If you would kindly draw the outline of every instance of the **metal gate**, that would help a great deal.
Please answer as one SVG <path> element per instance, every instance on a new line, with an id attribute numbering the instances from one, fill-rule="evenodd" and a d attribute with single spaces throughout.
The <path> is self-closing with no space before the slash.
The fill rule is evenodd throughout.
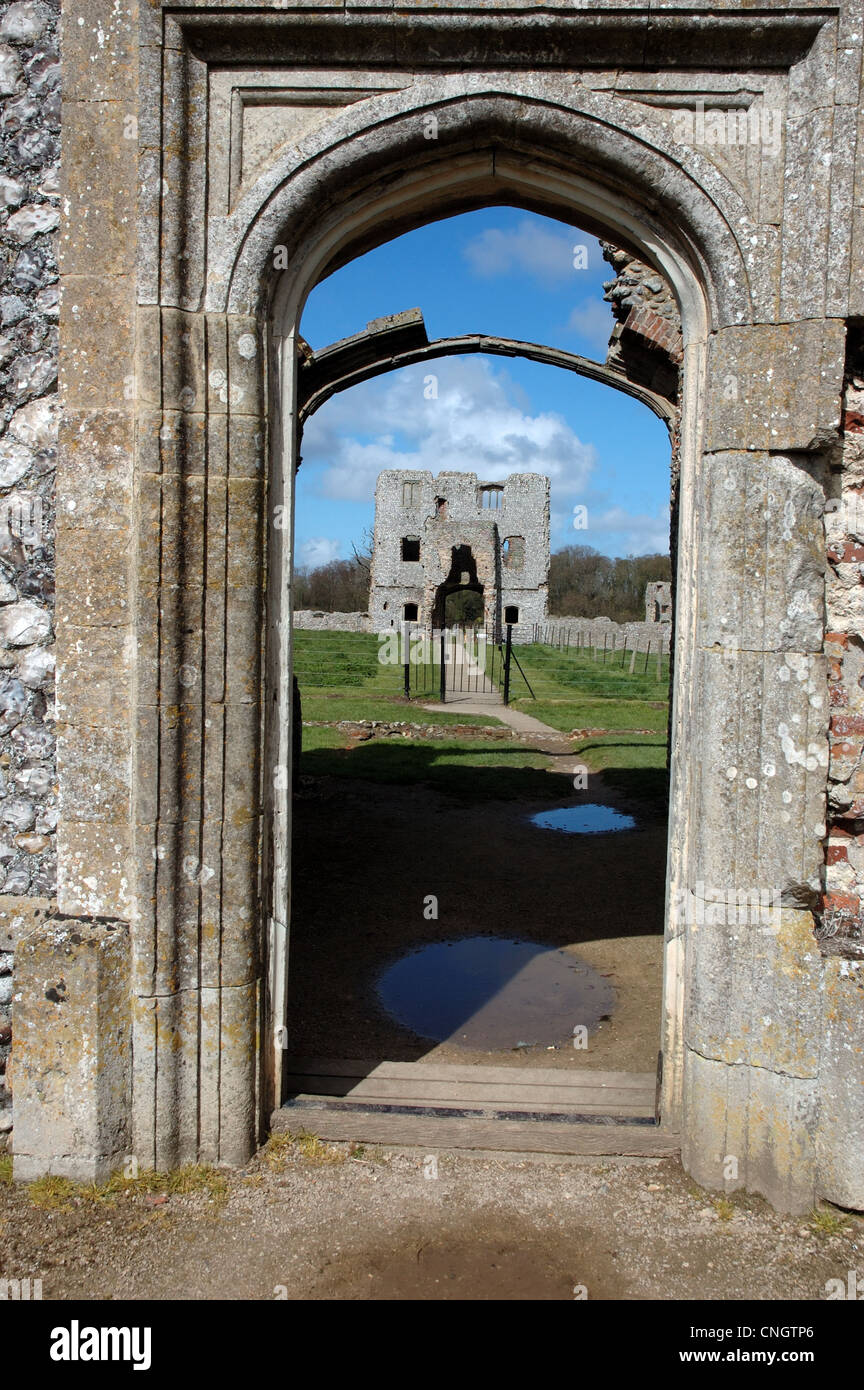
<path id="1" fill-rule="evenodd" d="M 505 705 L 509 703 L 511 690 L 511 671 L 515 667 L 521 675 L 528 693 L 533 697 L 533 692 L 513 651 L 512 628 L 509 624 L 503 637 L 491 627 L 455 626 L 443 629 L 426 628 L 406 623 L 402 635 L 402 656 L 405 698 L 422 699 L 443 703 L 472 696 L 500 699 Z"/>

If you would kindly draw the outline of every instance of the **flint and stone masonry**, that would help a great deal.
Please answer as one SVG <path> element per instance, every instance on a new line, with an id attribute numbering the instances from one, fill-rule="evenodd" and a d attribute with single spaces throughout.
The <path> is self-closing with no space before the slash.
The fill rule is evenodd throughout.
<path id="1" fill-rule="evenodd" d="M 56 186 L 55 7 L 26 0 L 0 9 L 6 167 L 3 353 L 17 393 L 3 419 L 3 482 L 48 497 L 56 442 L 56 614 L 43 580 L 50 555 L 16 557 L 3 573 L 23 609 L 3 626 L 5 713 L 22 733 L 8 765 L 32 811 L 16 809 L 4 893 L 47 897 L 51 909 L 16 928 L 12 1060 L 15 1172 L 97 1175 L 130 1151 L 143 1166 L 247 1159 L 279 1102 L 290 904 L 292 499 L 300 446 L 299 319 L 308 291 L 325 273 L 403 230 L 469 208 L 506 203 L 542 211 L 602 236 L 618 252 L 619 386 L 628 390 L 634 344 L 644 353 L 641 384 L 676 399 L 673 427 L 674 695 L 660 1110 L 691 1174 L 707 1187 L 759 1191 L 783 1209 L 806 1210 L 817 1197 L 864 1209 L 864 1015 L 862 1004 L 858 671 L 864 612 L 858 521 L 861 378 L 854 337 L 864 316 L 864 138 L 861 0 L 787 5 L 547 3 L 536 7 L 368 3 L 162 5 L 161 0 L 84 0 L 59 26 L 64 82 L 59 204 Z M 779 920 L 768 930 L 706 911 L 711 892 L 754 887 L 781 897 Z M 706 140 L 696 112 L 748 111 L 744 140 Z M 54 238 L 59 242 L 59 441 L 52 426 Z M 53 782 L 49 639 L 57 632 L 57 777 Z"/>
<path id="2" fill-rule="evenodd" d="M 482 605 L 483 623 L 497 634 L 511 624 L 515 635 L 526 634 L 547 616 L 549 553 L 549 478 L 538 474 L 512 474 L 502 483 L 483 483 L 475 473 L 391 470 L 380 473 L 376 484 L 374 534 L 369 609 L 373 632 L 383 632 L 407 623 L 439 629 L 448 624 L 447 599 L 452 595 L 473 593 Z"/>

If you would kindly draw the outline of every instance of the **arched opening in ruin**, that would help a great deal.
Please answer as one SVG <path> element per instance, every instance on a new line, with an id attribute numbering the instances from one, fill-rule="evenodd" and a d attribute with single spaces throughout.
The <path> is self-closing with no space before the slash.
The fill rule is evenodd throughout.
<path id="1" fill-rule="evenodd" d="M 469 544 L 451 546 L 451 565 L 445 578 L 436 589 L 432 612 L 432 628 L 446 628 L 458 624 L 483 624 L 487 616 L 483 584 L 478 578 L 477 561 Z"/>
<path id="2" fill-rule="evenodd" d="M 486 610 L 482 585 L 464 584 L 445 591 L 439 590 L 436 602 L 440 605 L 438 610 L 442 615 L 441 625 L 446 628 L 461 627 L 479 628 L 483 626 L 486 618 Z"/>
<path id="3" fill-rule="evenodd" d="M 365 1047 L 352 1043 L 351 1034 L 343 1029 L 350 1024 L 350 1019 L 365 1015 L 363 1023 L 368 1022 L 368 1015 L 375 1012 L 378 1006 L 369 985 L 370 963 L 375 954 L 367 949 L 358 951 L 352 946 L 344 950 L 345 970 L 332 971 L 323 992 L 321 987 L 328 975 L 321 952 L 326 931 L 324 921 L 328 919 L 337 933 L 341 930 L 338 926 L 344 915 L 344 904 L 324 901 L 325 895 L 319 894 L 313 920 L 304 921 L 302 916 L 310 899 L 308 878 L 302 877 L 302 860 L 309 864 L 321 863 L 321 852 L 326 853 L 326 844 L 316 839 L 308 821 L 300 830 L 302 848 L 300 872 L 295 883 L 294 980 L 288 986 L 287 1022 L 289 1055 L 302 1066 L 304 1057 L 327 1058 L 326 1046 L 328 1039 L 342 1058 L 355 1057 L 358 1050 L 368 1059 L 370 1055 L 379 1064 L 422 1059 L 430 1050 L 429 1042 L 417 1044 L 417 1031 L 407 1027 L 401 1036 L 393 1029 L 388 1035 L 358 1025 L 357 1034 L 368 1042 Z M 390 797 L 391 804 L 388 817 L 404 827 L 407 835 L 404 843 L 393 831 L 385 832 L 382 826 L 376 827 L 380 839 L 368 845 L 362 832 L 354 830 L 355 847 L 360 859 L 350 852 L 346 857 L 346 863 L 351 866 L 349 877 L 354 904 L 352 914 L 355 924 L 355 934 L 368 941 L 378 928 L 379 923 L 361 916 L 357 903 L 366 898 L 385 924 L 379 932 L 377 967 L 381 968 L 386 961 L 380 953 L 382 942 L 392 955 L 399 950 L 399 931 L 402 930 L 402 946 L 419 950 L 417 937 L 405 932 L 405 921 L 410 912 L 410 895 L 417 872 L 426 872 L 430 879 L 430 896 L 437 899 L 447 895 L 431 892 L 436 880 L 427 856 L 419 852 L 420 845 L 435 829 L 425 830 L 415 794 L 413 816 L 409 815 L 407 805 L 401 805 L 397 789 Z M 665 873 L 665 803 L 657 814 L 656 806 L 650 814 L 653 863 L 646 875 L 644 860 L 638 872 L 639 881 L 644 895 L 648 883 L 653 900 L 646 908 L 644 898 L 640 909 L 633 902 L 625 914 L 635 918 L 642 911 L 643 920 L 650 915 L 653 922 L 652 930 L 640 933 L 632 931 L 625 976 L 629 971 L 630 980 L 651 978 L 651 1002 L 647 1008 L 643 999 L 638 1005 L 629 1000 L 627 1007 L 632 1023 L 638 1013 L 649 1016 L 638 1020 L 639 1037 L 628 1053 L 625 1048 L 615 1055 L 620 1060 L 626 1058 L 617 1069 L 641 1076 L 644 1090 L 644 1077 L 654 1069 L 660 1025 L 660 998 L 662 978 L 662 902 Z M 523 616 L 522 602 L 502 601 L 501 577 L 505 570 L 518 575 L 524 568 L 526 557 L 526 537 L 510 525 L 504 535 L 495 523 L 495 564 L 498 579 L 489 587 L 485 586 L 478 575 L 477 556 L 470 544 L 457 542 L 447 547 L 448 562 L 443 571 L 443 577 L 434 589 L 430 615 L 432 628 L 442 628 L 490 617 L 500 626 L 518 626 Z M 595 882 L 590 867 L 590 859 L 598 857 L 595 840 L 593 854 L 588 855 L 584 864 L 577 866 L 559 832 L 540 822 L 527 833 L 555 836 L 557 868 L 552 873 L 561 896 L 560 911 L 550 907 L 549 911 L 562 923 L 562 931 L 548 937 L 549 952 L 554 955 L 562 945 L 573 947 L 571 924 L 573 899 L 572 880 L 575 875 L 580 884 L 580 912 L 594 923 L 593 935 L 600 944 L 599 951 L 593 964 L 580 959 L 578 965 L 570 965 L 566 968 L 586 971 L 592 988 L 604 989 L 602 981 L 611 977 L 613 972 L 601 969 L 614 963 L 609 957 L 603 958 L 603 938 L 614 934 L 609 921 L 621 919 L 620 904 L 617 898 L 612 902 L 607 899 L 608 916 L 598 917 L 596 903 L 604 895 L 603 878 L 614 877 L 613 862 L 619 852 L 615 849 L 608 830 L 606 846 L 599 858 L 606 867 L 598 867 Z M 481 917 L 478 930 L 483 931 L 489 924 L 501 937 L 500 927 L 519 938 L 530 937 L 539 953 L 543 951 L 544 923 L 531 911 L 527 898 L 520 908 L 517 902 L 509 913 L 504 905 L 507 893 L 512 896 L 512 878 L 506 886 L 495 866 L 495 859 L 500 850 L 499 836 L 492 834 L 489 841 L 493 852 L 485 869 L 486 880 L 475 876 L 474 891 L 488 900 L 493 915 L 487 920 Z M 393 914 L 381 909 L 380 901 L 374 898 L 372 880 L 380 867 L 377 852 L 386 832 L 389 839 L 388 852 L 397 863 L 412 864 L 412 874 L 404 883 L 407 895 L 394 891 L 401 904 L 398 910 L 403 918 L 401 926 L 391 920 Z M 376 799 L 386 802 L 388 781 L 385 773 L 380 771 L 391 758 L 391 746 L 376 749 L 374 737 L 362 739 L 362 744 L 340 750 L 343 765 L 352 758 L 358 767 L 364 761 L 370 782 L 377 779 Z M 387 536 L 388 549 L 392 547 L 394 557 L 404 565 L 414 565 L 426 559 L 430 548 L 425 519 L 418 529 L 419 534 L 416 550 L 413 544 L 406 555 L 406 540 L 410 541 L 407 528 L 396 525 Z M 616 646 L 607 647 L 611 629 L 606 634 L 601 655 L 598 643 L 594 643 L 592 656 L 581 655 L 585 661 L 614 670 L 616 661 L 622 668 L 626 663 L 629 675 L 636 650 L 620 643 Z M 482 514 L 500 514 L 506 507 L 504 485 L 485 481 L 481 477 L 473 491 L 473 501 Z M 415 597 L 405 600 L 405 595 L 394 589 L 394 598 L 386 600 L 388 613 L 395 616 L 385 618 L 388 628 L 415 621 L 421 617 L 420 602 Z M 459 509 L 448 486 L 447 495 L 433 487 L 428 515 L 458 530 Z M 399 483 L 397 491 L 398 503 L 411 518 L 411 526 L 415 524 L 414 510 L 423 500 L 421 481 L 414 479 Z M 369 826 L 375 819 L 375 812 L 357 802 L 358 785 L 363 779 L 360 775 L 347 794 L 351 824 Z M 534 882 L 549 880 L 544 865 L 535 858 L 521 865 L 520 890 L 527 889 L 531 897 L 535 895 Z M 553 775 L 549 782 L 560 782 L 562 796 L 567 796 L 575 804 L 575 780 L 571 772 L 566 775 L 552 764 Z M 507 1065 L 506 1049 L 499 1046 L 497 1051 L 480 1048 L 467 1055 L 475 1065 L 482 1056 L 496 1065 Z M 518 863 L 524 852 L 518 841 L 522 826 L 514 827 L 513 822 L 520 819 L 519 815 L 508 814 L 505 818 L 507 831 L 513 838 L 513 862 Z M 567 1045 L 580 1052 L 579 1061 L 585 1060 L 586 1049 L 582 1049 L 581 1022 L 575 1018 L 568 1027 Z M 610 793 L 603 803 L 589 802 L 592 809 L 609 815 L 613 822 L 618 815 L 625 820 L 628 813 L 611 805 L 616 796 Z M 518 1038 L 514 1034 L 509 1051 L 521 1057 L 527 1056 L 536 1064 L 539 1053 L 532 1054 L 529 1048 L 537 1042 Z M 356 342 L 352 348 L 351 375 L 339 389 L 351 390 L 358 375 L 357 361 L 364 349 Z M 528 810 L 533 815 L 540 815 L 543 808 L 536 799 L 537 781 L 533 781 L 534 799 L 529 794 L 525 800 L 526 810 L 521 819 L 528 822 Z M 442 846 L 441 862 L 453 865 L 459 858 L 455 844 Z M 596 1037 L 598 1026 L 601 1030 L 613 1019 L 610 1012 L 592 1019 L 590 1033 Z M 332 391 L 330 383 L 316 380 L 316 401 L 324 402 Z M 289 1094 L 301 1084 L 302 1070 L 287 1073 L 286 1084 Z M 326 835 L 334 833 L 334 817 L 338 819 L 339 813 L 331 803 L 326 813 Z M 306 765 L 333 768 L 333 759 L 317 759 L 317 749 L 311 759 L 307 757 Z M 470 897 L 472 886 L 470 872 L 458 884 L 460 895 Z M 313 934 L 316 944 L 307 960 L 298 960 L 299 954 Z M 464 928 L 450 918 L 451 938 L 456 932 L 456 939 L 466 940 Z M 559 759 L 557 767 L 563 768 L 567 753 L 564 739 L 553 756 Z M 475 1008 L 475 1014 L 481 1014 L 501 988 L 494 987 L 490 995 Z M 367 378 L 375 374 L 376 360 L 371 357 L 360 369 Z M 572 651 L 575 663 L 577 650 L 575 642 L 563 641 L 563 634 L 557 651 Z M 453 986 L 444 974 L 438 978 L 443 998 Z M 432 945 L 440 935 L 438 928 L 427 929 L 426 945 Z M 422 920 L 427 924 L 439 920 L 440 901 L 434 904 L 435 915 L 424 916 Z M 594 776 L 588 795 L 599 796 L 599 777 Z M 297 1027 L 300 1009 L 306 1010 L 308 1027 Z M 317 353 L 306 369 L 311 375 L 317 368 Z M 303 804 L 295 809 L 299 825 L 303 821 Z M 579 789 L 580 801 L 588 800 L 584 783 Z M 517 978 L 524 963 L 518 962 L 512 969 Z M 458 1065 L 457 1055 L 455 1051 L 449 1058 L 449 1065 Z M 349 837 L 347 830 L 344 836 L 337 832 L 337 837 L 343 845 Z M 464 824 L 459 833 L 463 837 L 471 833 Z M 356 973 L 352 984 L 350 977 L 352 959 Z M 593 1066 L 600 1067 L 607 1058 L 601 1057 Z M 300 633 L 301 645 L 308 641 L 306 634 Z M 301 406 L 301 416 L 305 421 L 310 418 Z M 292 1003 L 298 1000 L 298 1012 L 292 1012 Z M 332 952 L 335 956 L 336 936 L 331 941 Z M 488 613 L 490 602 L 494 603 L 494 613 Z M 336 1028 L 338 1041 L 334 1044 L 332 1036 Z M 413 586 L 417 577 L 412 573 L 409 577 Z M 556 730 L 547 727 L 547 734 L 555 735 Z M 541 769 L 529 766 L 528 771 L 535 773 Z M 628 799 L 619 795 L 618 800 L 622 805 Z M 379 759 L 379 769 L 374 767 L 376 755 Z M 482 827 L 478 817 L 475 833 Z M 556 642 L 550 641 L 545 644 L 552 649 Z M 313 1013 L 318 1015 L 314 1022 L 309 1016 Z M 632 941 L 638 936 L 640 941 L 634 946 Z M 365 878 L 360 875 L 365 871 L 371 877 Z M 601 816 L 600 834 L 604 833 Z M 540 1057 L 540 1063 L 551 1059 Z M 463 1016 L 460 1026 L 468 1021 Z M 339 1015 L 338 1025 L 332 1021 Z M 543 1043 L 544 1049 L 554 1046 Z M 518 896 L 520 901 L 524 894 L 523 890 Z M 629 986 L 625 981 L 624 993 Z"/>
<path id="4" fill-rule="evenodd" d="M 295 248 L 271 298 L 273 380 L 270 565 L 269 690 L 264 748 L 267 823 L 263 883 L 268 906 L 267 983 L 262 1039 L 276 1038 L 272 1050 L 264 1043 L 261 1097 L 263 1120 L 283 1090 L 290 886 L 290 801 L 280 769 L 289 763 L 291 639 L 283 618 L 290 600 L 293 506 L 302 404 L 298 373 L 300 312 L 311 287 L 342 264 L 403 231 L 456 212 L 503 203 L 557 216 L 629 248 L 664 275 L 673 289 L 683 325 L 682 393 L 676 430 L 679 513 L 677 564 L 693 565 L 696 523 L 693 489 L 709 386 L 707 343 L 709 325 L 751 321 L 749 284 L 725 196 L 707 195 L 696 175 L 623 124 L 617 107 L 599 121 L 595 112 L 514 98 L 497 90 L 458 97 L 448 110 L 458 121 L 446 150 L 428 143 L 416 116 L 441 96 L 434 83 L 375 101 L 376 125 L 371 165 L 365 107 L 340 120 L 339 146 L 322 141 L 323 164 L 316 155 L 284 184 L 264 190 L 260 218 L 214 262 L 213 279 L 228 278 L 227 311 L 243 313 L 270 277 L 275 246 Z M 661 1105 L 665 1123 L 680 1121 L 685 1082 L 684 1011 L 685 921 L 677 906 L 708 830 L 693 835 L 688 812 L 699 789 L 700 765 L 687 734 L 692 722 L 700 659 L 695 644 L 695 609 L 703 580 L 678 586 L 672 716 L 672 749 L 664 986 Z M 619 376 L 620 390 L 650 402 L 640 387 Z"/>

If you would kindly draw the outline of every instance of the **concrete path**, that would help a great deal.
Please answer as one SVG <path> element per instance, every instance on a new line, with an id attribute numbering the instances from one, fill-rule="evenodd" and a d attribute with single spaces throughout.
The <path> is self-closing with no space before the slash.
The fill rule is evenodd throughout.
<path id="1" fill-rule="evenodd" d="M 565 733 L 549 726 L 519 709 L 505 707 L 498 692 L 482 694 L 475 693 L 462 695 L 455 691 L 452 698 L 445 704 L 424 704 L 421 708 L 434 713 L 455 713 L 471 715 L 491 715 L 519 733 L 553 738 L 557 741 L 565 741 L 567 737 Z"/>
<path id="2" fill-rule="evenodd" d="M 520 734 L 531 736 L 551 737 L 558 741 L 565 739 L 565 735 L 520 710 L 504 706 L 500 690 L 489 682 L 489 689 L 459 689 L 464 683 L 483 686 L 485 671 L 473 658 L 471 643 L 462 638 L 462 652 L 446 669 L 446 704 L 432 703 L 422 705 L 425 710 L 436 713 L 444 712 L 471 715 L 491 715 Z"/>

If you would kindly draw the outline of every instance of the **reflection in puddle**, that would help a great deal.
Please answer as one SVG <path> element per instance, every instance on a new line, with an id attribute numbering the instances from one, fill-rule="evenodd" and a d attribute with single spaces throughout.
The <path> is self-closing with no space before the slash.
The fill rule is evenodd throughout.
<path id="1" fill-rule="evenodd" d="M 617 811 L 609 806 L 598 804 L 585 804 L 587 805 L 565 807 L 537 813 L 530 818 L 532 824 L 540 828 L 553 830 L 574 834 L 596 834 L 627 830 L 635 828 L 636 823 L 633 817 Z"/>
<path id="2" fill-rule="evenodd" d="M 434 943 L 412 952 L 390 967 L 378 981 L 378 996 L 383 1007 L 399 1023 L 425 1038 L 486 1050 L 512 1049 L 525 1044 L 559 1044 L 571 1038 L 577 1025 L 591 1031 L 614 1008 L 615 992 L 607 979 L 577 957 L 528 942 L 476 936 L 452 942 Z"/>

